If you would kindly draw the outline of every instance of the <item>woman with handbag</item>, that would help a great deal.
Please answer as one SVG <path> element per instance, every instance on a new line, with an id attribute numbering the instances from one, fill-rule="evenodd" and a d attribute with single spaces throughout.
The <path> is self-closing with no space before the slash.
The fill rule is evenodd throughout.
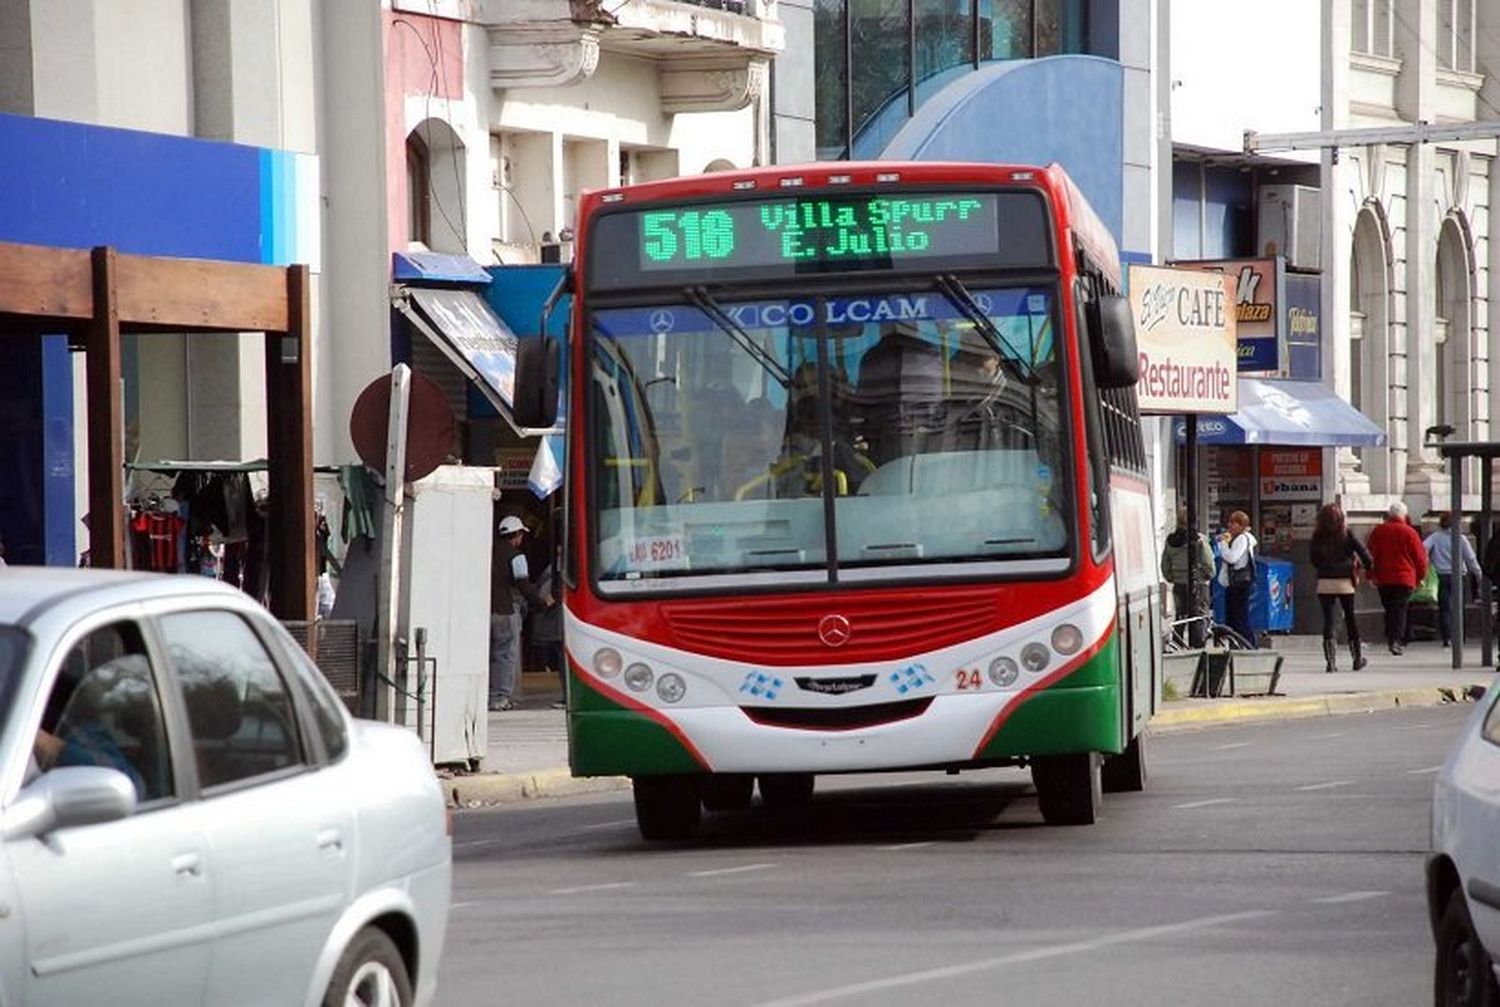
<path id="1" fill-rule="evenodd" d="M 1257 643 L 1250 627 L 1249 609 L 1256 573 L 1255 551 L 1258 544 L 1256 538 L 1249 530 L 1250 519 L 1244 511 L 1235 511 L 1229 515 L 1227 531 L 1221 536 L 1221 564 L 1218 580 L 1225 590 L 1225 623 L 1253 646 Z"/>
<path id="2" fill-rule="evenodd" d="M 1319 510 L 1310 544 L 1310 559 L 1317 573 L 1316 591 L 1323 619 L 1322 642 L 1326 673 L 1336 672 L 1335 605 L 1341 605 L 1354 671 L 1366 666 L 1354 610 L 1354 597 L 1364 571 L 1373 565 L 1369 553 L 1348 529 L 1344 513 L 1338 503 L 1329 503 Z"/>

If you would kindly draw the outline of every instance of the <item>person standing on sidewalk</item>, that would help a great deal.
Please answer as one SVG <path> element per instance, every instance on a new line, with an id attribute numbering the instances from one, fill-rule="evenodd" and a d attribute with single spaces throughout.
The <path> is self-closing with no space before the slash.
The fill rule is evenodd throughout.
<path id="1" fill-rule="evenodd" d="M 539 613 L 549 607 L 549 603 L 531 582 L 523 543 L 526 528 L 518 517 L 511 515 L 502 519 L 498 526 L 498 540 L 492 564 L 489 688 L 489 711 L 504 711 L 516 709 L 514 695 L 519 677 L 521 632 L 527 604 Z"/>
<path id="2" fill-rule="evenodd" d="M 1407 521 L 1408 508 L 1402 501 L 1390 504 L 1385 521 L 1371 531 L 1367 541 L 1368 551 L 1373 560 L 1371 579 L 1377 584 L 1384 612 L 1384 628 L 1389 650 L 1395 656 L 1403 653 L 1410 595 L 1425 577 L 1428 563 L 1427 553 L 1417 532 Z"/>
<path id="3" fill-rule="evenodd" d="M 1209 603 L 1209 588 L 1214 568 L 1213 552 L 1205 535 L 1198 533 L 1193 544 L 1196 556 L 1189 549 L 1187 512 L 1185 507 L 1178 507 L 1176 528 L 1167 538 L 1161 557 L 1162 577 L 1172 585 L 1175 615 L 1178 622 L 1196 616 L 1200 613 L 1190 610 L 1189 598 L 1189 573 L 1190 559 L 1197 564 L 1193 571 L 1197 575 L 1198 607 L 1200 611 Z"/>
<path id="4" fill-rule="evenodd" d="M 1335 604 L 1341 605 L 1354 670 L 1360 670 L 1366 666 L 1354 610 L 1354 599 L 1361 571 L 1370 569 L 1373 565 L 1370 555 L 1348 529 L 1344 513 L 1338 503 L 1329 503 L 1319 510 L 1310 544 L 1310 559 L 1317 572 L 1316 590 L 1323 621 L 1322 642 L 1326 673 L 1336 672 Z"/>
<path id="5" fill-rule="evenodd" d="M 1245 512 L 1236 510 L 1230 514 L 1227 528 L 1221 538 L 1219 581 L 1225 590 L 1225 615 L 1227 625 L 1253 646 L 1257 643 L 1250 625 L 1250 604 L 1255 582 L 1257 540 L 1249 530 L 1250 518 Z"/>
<path id="6" fill-rule="evenodd" d="M 1440 516 L 1439 529 L 1432 532 L 1423 543 L 1430 563 L 1438 577 L 1438 599 L 1440 640 L 1443 647 L 1449 647 L 1453 636 L 1450 607 L 1451 593 L 1451 577 L 1454 565 L 1452 550 L 1452 511 L 1445 511 Z M 1461 553 L 1460 560 L 1466 572 L 1474 576 L 1476 584 L 1483 574 L 1473 549 L 1466 537 L 1460 535 Z"/>

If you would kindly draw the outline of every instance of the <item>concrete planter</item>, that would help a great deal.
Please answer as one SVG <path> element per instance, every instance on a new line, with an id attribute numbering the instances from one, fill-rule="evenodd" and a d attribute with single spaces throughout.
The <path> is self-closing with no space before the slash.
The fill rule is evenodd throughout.
<path id="1" fill-rule="evenodd" d="M 1232 651 L 1230 660 L 1233 668 L 1232 680 L 1235 695 L 1269 695 L 1274 693 L 1279 680 L 1280 670 L 1284 655 L 1273 650 L 1262 650 L 1250 651 Z"/>

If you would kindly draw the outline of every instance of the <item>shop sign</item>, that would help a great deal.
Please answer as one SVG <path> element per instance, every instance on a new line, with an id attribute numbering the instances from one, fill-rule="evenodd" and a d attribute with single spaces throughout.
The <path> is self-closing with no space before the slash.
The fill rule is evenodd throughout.
<path id="1" fill-rule="evenodd" d="M 1259 475 L 1261 499 L 1273 501 L 1320 500 L 1322 496 L 1322 448 L 1281 449 L 1263 448 L 1260 454 Z"/>
<path id="2" fill-rule="evenodd" d="M 1181 262 L 1180 267 L 1220 273 L 1230 281 L 1237 328 L 1238 353 L 1237 368 L 1239 373 L 1276 373 L 1281 365 L 1280 343 L 1281 323 L 1277 306 L 1281 301 L 1281 260 L 1273 258 Z"/>
<path id="3" fill-rule="evenodd" d="M 1287 273 L 1285 277 L 1285 338 L 1287 349 L 1287 377 L 1300 380 L 1322 381 L 1320 315 L 1321 280 L 1319 276 L 1313 275 Z"/>
<path id="4" fill-rule="evenodd" d="M 1141 376 L 1136 389 L 1142 414 L 1233 413 L 1237 407 L 1236 355 L 1236 324 L 1232 304 L 1232 287 L 1227 277 L 1190 270 L 1134 265 L 1129 270 L 1130 303 L 1135 326 Z"/>

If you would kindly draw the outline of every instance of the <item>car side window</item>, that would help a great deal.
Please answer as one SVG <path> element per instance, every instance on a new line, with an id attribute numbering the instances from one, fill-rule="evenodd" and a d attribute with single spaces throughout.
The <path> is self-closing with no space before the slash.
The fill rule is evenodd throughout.
<path id="1" fill-rule="evenodd" d="M 313 715 L 314 724 L 323 743 L 327 758 L 331 763 L 342 757 L 348 746 L 348 739 L 342 703 L 317 665 L 301 646 L 289 640 L 286 649 L 290 652 L 298 674 L 294 676 Z"/>
<path id="2" fill-rule="evenodd" d="M 243 617 L 228 611 L 194 611 L 163 616 L 159 623 L 182 688 L 201 786 L 206 789 L 241 782 L 296 766 L 305 762 L 292 698 L 270 655 Z"/>
<path id="3" fill-rule="evenodd" d="M 1492 703 L 1482 727 L 1482 736 L 1490 742 L 1500 746 L 1500 696 Z"/>
<path id="4" fill-rule="evenodd" d="M 132 622 L 117 622 L 90 632 L 67 653 L 58 669 L 32 751 L 39 771 L 68 766 L 99 766 L 119 770 L 132 780 L 141 804 L 174 796 L 175 786 L 157 679 L 139 627 Z"/>

